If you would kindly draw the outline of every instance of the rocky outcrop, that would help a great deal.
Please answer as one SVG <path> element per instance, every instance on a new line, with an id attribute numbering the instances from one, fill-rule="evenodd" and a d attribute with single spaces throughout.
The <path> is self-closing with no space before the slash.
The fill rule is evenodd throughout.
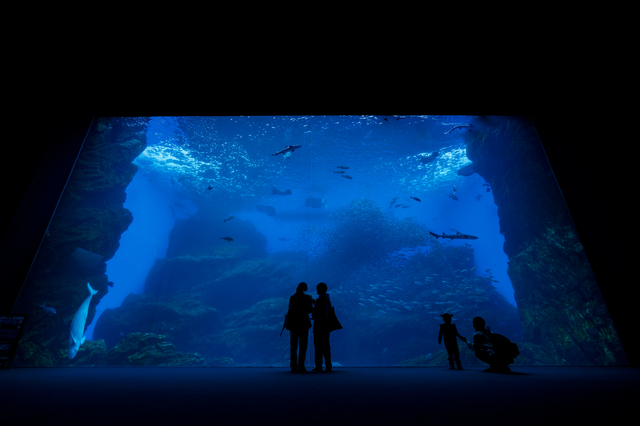
<path id="1" fill-rule="evenodd" d="M 152 294 L 137 295 L 133 293 L 126 297 L 119 308 L 106 309 L 100 317 L 94 330 L 94 338 L 99 339 L 104 339 L 108 348 L 112 348 L 118 344 L 124 336 L 134 332 L 163 334 L 184 351 L 194 351 L 198 349 L 195 344 L 200 336 L 218 328 L 220 321 L 218 311 L 204 303 L 199 293 L 179 292 L 164 300 L 159 300 Z"/>
<path id="2" fill-rule="evenodd" d="M 67 354 L 70 322 L 78 308 L 88 295 L 87 282 L 99 292 L 91 300 L 86 326 L 93 321 L 96 306 L 102 297 L 108 293 L 108 280 L 105 262 L 113 257 L 119 246 L 120 237 L 133 220 L 132 213 L 123 207 L 126 196 L 125 190 L 138 169 L 132 162 L 146 147 L 146 129 L 147 119 L 137 118 L 108 119 L 100 118 L 95 121 L 86 139 L 37 255 L 13 311 L 29 314 L 13 366 L 68 365 Z M 74 253 L 77 247 L 91 253 L 99 260 L 85 268 Z M 56 315 L 49 316 L 38 306 L 45 302 L 56 310 Z M 71 364 L 77 361 L 75 357 Z"/>
<path id="3" fill-rule="evenodd" d="M 166 341 L 167 336 L 150 333 L 140 333 L 139 332 L 129 334 L 118 343 L 119 344 L 106 353 L 100 360 L 100 365 L 135 366 L 203 366 L 204 359 L 197 353 L 184 353 L 176 351 L 175 346 L 170 342 Z"/>
<path id="4" fill-rule="evenodd" d="M 479 117 L 473 123 L 475 131 L 464 134 L 468 158 L 473 161 L 474 170 L 489 183 L 497 206 L 501 233 L 505 236 L 504 250 L 509 258 L 508 270 L 525 335 L 525 341 L 548 348 L 555 363 L 610 365 L 626 363 L 626 357 L 570 216 L 532 123 L 524 117 Z"/>
<path id="5" fill-rule="evenodd" d="M 208 336 L 202 346 L 208 349 L 210 354 L 217 357 L 229 357 L 241 364 L 245 363 L 257 366 L 289 366 L 289 332 L 278 337 L 282 328 L 284 316 L 288 308 L 288 298 L 271 298 L 259 302 L 247 309 L 228 315 L 225 319 L 218 333 Z"/>

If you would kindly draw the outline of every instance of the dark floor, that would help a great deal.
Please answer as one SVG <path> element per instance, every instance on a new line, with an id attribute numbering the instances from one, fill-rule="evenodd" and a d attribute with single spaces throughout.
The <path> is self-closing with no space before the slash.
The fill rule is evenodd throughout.
<path id="1" fill-rule="evenodd" d="M 509 375 L 486 373 L 479 367 L 469 367 L 462 371 L 451 371 L 445 368 L 344 368 L 328 373 L 293 374 L 282 368 L 40 368 L 0 370 L 0 420 L 2 424 L 124 425 L 201 424 L 389 424 L 544 425 L 567 424 L 629 424 L 629 416 L 636 414 L 640 393 L 640 369 L 632 367 L 514 367 Z"/>

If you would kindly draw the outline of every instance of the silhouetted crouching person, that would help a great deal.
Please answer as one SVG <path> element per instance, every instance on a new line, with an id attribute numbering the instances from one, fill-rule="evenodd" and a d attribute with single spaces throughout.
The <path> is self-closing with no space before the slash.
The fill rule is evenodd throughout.
<path id="1" fill-rule="evenodd" d="M 484 371 L 493 372 L 499 372 L 506 373 L 511 371 L 507 365 L 513 363 L 513 357 L 507 355 L 507 354 L 496 352 L 489 336 L 491 334 L 489 329 L 485 328 L 485 320 L 480 317 L 475 317 L 473 320 L 473 326 L 476 331 L 473 337 L 473 344 L 468 343 L 469 348 L 474 350 L 476 357 L 491 366 Z"/>
<path id="2" fill-rule="evenodd" d="M 458 370 L 462 370 L 457 341 L 457 337 L 466 343 L 467 339 L 459 334 L 455 324 L 451 323 L 452 314 L 445 313 L 440 316 L 444 319 L 444 324 L 440 324 L 440 330 L 438 338 L 439 345 L 444 337 L 445 348 L 447 350 L 450 369 L 454 370 L 454 357 Z"/>
<path id="3" fill-rule="evenodd" d="M 311 327 L 311 322 L 308 315 L 313 312 L 313 300 L 311 296 L 305 293 L 307 289 L 307 285 L 304 281 L 297 286 L 296 293 L 291 296 L 289 302 L 289 307 L 287 315 L 287 329 L 290 330 L 290 366 L 292 372 L 306 372 L 304 365 L 306 352 L 308 344 L 308 332 Z M 299 354 L 297 353 L 299 346 Z"/>
<path id="4" fill-rule="evenodd" d="M 326 372 L 332 372 L 330 340 L 329 319 L 329 311 L 331 304 L 326 284 L 321 282 L 316 286 L 318 297 L 315 302 L 315 306 L 313 312 L 313 317 L 314 321 L 313 326 L 315 353 L 315 367 L 313 371 L 318 372 L 322 371 L 323 356 L 326 368 Z"/>

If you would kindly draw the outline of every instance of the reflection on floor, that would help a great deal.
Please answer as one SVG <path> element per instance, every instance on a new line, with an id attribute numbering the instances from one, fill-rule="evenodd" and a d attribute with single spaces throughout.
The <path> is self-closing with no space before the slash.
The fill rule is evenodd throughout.
<path id="1" fill-rule="evenodd" d="M 469 367 L 462 371 L 451 371 L 446 367 L 410 368 L 355 368 L 343 367 L 329 373 L 296 374 L 281 368 L 27 368 L 0 371 L 0 402 L 2 424 L 110 424 L 214 424 L 331 424 L 466 424 L 516 424 L 520 425 L 573 424 L 627 424 L 626 419 L 633 414 L 640 389 L 640 369 L 633 367 L 513 367 L 510 375 L 487 373 L 478 367 Z"/>

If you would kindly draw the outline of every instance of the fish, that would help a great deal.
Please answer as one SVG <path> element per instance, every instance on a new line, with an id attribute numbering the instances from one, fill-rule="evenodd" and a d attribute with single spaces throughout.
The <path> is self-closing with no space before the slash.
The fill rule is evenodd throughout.
<path id="1" fill-rule="evenodd" d="M 73 253 L 69 256 L 71 264 L 76 268 L 84 271 L 88 272 L 93 270 L 103 263 L 103 256 L 81 248 L 80 247 L 76 247 Z"/>
<path id="2" fill-rule="evenodd" d="M 57 313 L 55 309 L 56 308 L 54 308 L 50 306 L 46 306 L 46 302 L 41 305 L 38 306 L 44 309 L 44 310 L 47 315 L 52 316 L 56 314 Z"/>
<path id="3" fill-rule="evenodd" d="M 77 310 L 71 323 L 68 354 L 68 359 L 73 359 L 77 353 L 80 347 L 85 341 L 84 330 L 85 332 L 85 325 L 88 313 L 90 302 L 93 296 L 99 292 L 93 289 L 89 283 L 87 283 L 88 292 L 90 293 Z"/>
<path id="4" fill-rule="evenodd" d="M 224 220 L 224 222 L 232 220 L 234 217 L 235 219 L 235 215 L 231 215 L 231 216 Z"/>
<path id="5" fill-rule="evenodd" d="M 337 166 L 337 168 L 344 169 L 349 169 L 349 167 L 347 166 Z"/>
<path id="6" fill-rule="evenodd" d="M 402 206 L 402 208 L 408 208 L 411 206 Z"/>
<path id="7" fill-rule="evenodd" d="M 463 272 L 467 271 L 467 269 L 463 269 L 459 272 Z"/>
<path id="8" fill-rule="evenodd" d="M 457 175 L 462 176 L 470 176 L 476 173 L 475 168 L 473 163 L 468 165 L 461 168 L 457 171 Z"/>
<path id="9" fill-rule="evenodd" d="M 453 185 L 453 193 L 454 195 L 457 191 L 457 189 L 455 185 Z"/>
<path id="10" fill-rule="evenodd" d="M 415 200 L 419 202 L 421 202 L 421 200 L 419 198 L 415 197 L 410 197 L 410 198 Z"/>
<path id="11" fill-rule="evenodd" d="M 390 204 L 389 208 L 391 208 L 395 202 L 398 198 L 399 197 L 394 197 L 396 198 L 393 198 Z"/>
<path id="12" fill-rule="evenodd" d="M 186 180 L 190 180 L 193 179 L 189 176 L 184 176 L 177 178 L 177 180 L 176 181 L 175 176 L 171 176 L 171 180 L 172 184 L 175 184 L 175 181 L 181 182 L 181 181 Z"/>
<path id="13" fill-rule="evenodd" d="M 346 172 L 342 171 L 334 171 L 333 173 L 343 174 Z"/>
<path id="14" fill-rule="evenodd" d="M 489 183 L 486 183 L 482 184 L 482 186 L 490 186 L 490 184 Z"/>
<path id="15" fill-rule="evenodd" d="M 310 197 L 305 200 L 305 205 L 303 206 L 298 207 L 298 209 L 300 208 L 307 207 L 318 208 L 323 207 L 327 208 L 326 203 L 324 199 L 319 199 Z"/>
<path id="16" fill-rule="evenodd" d="M 292 153 L 297 149 L 301 148 L 301 145 L 292 145 L 288 146 L 282 150 L 275 153 L 270 155 L 274 156 L 281 154 L 284 154 L 288 152 L 290 152 Z"/>
<path id="17" fill-rule="evenodd" d="M 453 199 L 457 201 L 459 200 L 457 196 L 453 194 L 449 194 L 448 196 Z"/>
<path id="18" fill-rule="evenodd" d="M 267 215 L 271 217 L 280 225 L 278 221 L 275 218 L 276 211 L 274 207 L 270 206 L 256 205 L 256 208 L 258 211 L 266 213 Z"/>
<path id="19" fill-rule="evenodd" d="M 286 195 L 291 195 L 292 193 L 293 192 L 289 189 L 288 189 L 285 191 L 278 190 L 275 186 L 271 185 L 273 186 L 273 191 L 271 192 L 275 195 L 285 196 Z"/>
<path id="20" fill-rule="evenodd" d="M 213 188 L 213 187 L 210 183 L 209 186 L 205 189 L 210 190 L 214 189 Z"/>
<path id="21" fill-rule="evenodd" d="M 490 188 L 488 188 L 487 187 L 486 192 L 490 192 Z"/>
<path id="22" fill-rule="evenodd" d="M 364 307 L 366 307 L 366 305 L 362 303 L 360 303 L 358 304 Z"/>
<path id="23" fill-rule="evenodd" d="M 426 164 L 434 161 L 439 154 L 437 151 L 435 151 L 426 157 L 423 157 L 419 158 L 419 160 L 422 164 Z"/>
<path id="24" fill-rule="evenodd" d="M 483 195 L 478 194 L 475 198 L 479 201 L 480 201 L 480 200 L 482 196 Z"/>
<path id="25" fill-rule="evenodd" d="M 341 177 L 349 179 L 352 179 L 352 177 L 348 175 L 342 175 Z"/>
<path id="26" fill-rule="evenodd" d="M 437 238 L 448 238 L 452 240 L 455 239 L 470 239 L 474 240 L 479 238 L 478 237 L 467 234 L 463 234 L 459 232 L 457 232 L 454 236 L 453 234 L 447 235 L 445 235 L 444 231 L 442 235 L 438 235 L 434 233 L 430 232 L 428 232 L 432 235 Z"/>
<path id="27" fill-rule="evenodd" d="M 291 240 L 290 239 L 284 238 L 278 238 L 278 240 L 286 242 Z"/>
<path id="28" fill-rule="evenodd" d="M 473 127 L 472 124 L 468 124 L 466 125 L 457 125 L 453 127 L 448 131 L 443 134 L 448 134 L 457 129 L 459 129 Z M 471 131 L 471 129 L 467 129 L 467 131 Z"/>
<path id="29" fill-rule="evenodd" d="M 230 242 L 234 240 L 230 237 L 226 236 L 227 237 L 221 237 L 221 239 L 226 240 L 228 242 Z"/>

